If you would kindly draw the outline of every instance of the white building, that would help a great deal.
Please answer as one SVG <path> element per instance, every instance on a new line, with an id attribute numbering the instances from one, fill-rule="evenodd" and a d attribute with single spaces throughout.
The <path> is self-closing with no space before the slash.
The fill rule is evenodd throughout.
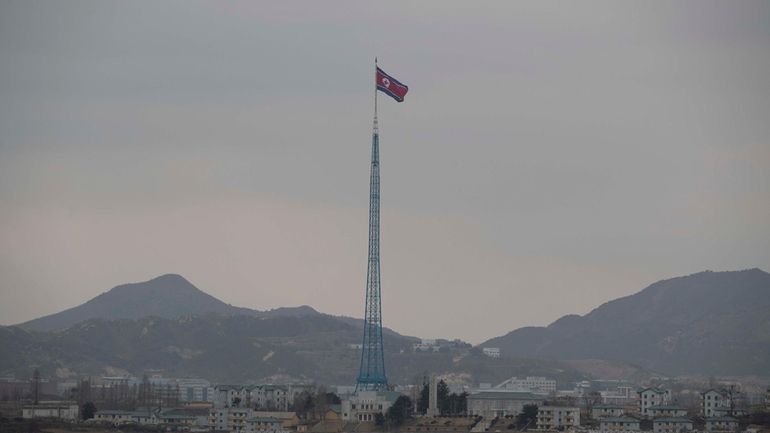
<path id="1" fill-rule="evenodd" d="M 538 408 L 537 423 L 537 429 L 542 430 L 554 430 L 572 427 L 578 427 L 580 424 L 580 409 L 577 407 L 542 406 Z"/>
<path id="2" fill-rule="evenodd" d="M 249 418 L 253 418 L 253 410 L 245 408 L 231 408 L 216 408 L 211 410 L 208 424 L 210 429 L 215 430 L 234 432 L 242 432 L 247 431 L 247 421 Z"/>
<path id="3" fill-rule="evenodd" d="M 692 422 L 689 418 L 679 417 L 673 417 L 669 418 L 658 418 L 653 421 L 653 433 L 678 433 L 692 430 L 693 426 Z"/>
<path id="4" fill-rule="evenodd" d="M 74 421 L 78 419 L 79 412 L 77 403 L 71 402 L 58 402 L 54 401 L 50 402 L 43 401 L 36 405 L 25 405 L 22 409 L 22 417 L 26 419 L 43 418 L 56 418 L 58 419 Z"/>
<path id="5" fill-rule="evenodd" d="M 508 390 L 530 392 L 547 395 L 556 392 L 556 380 L 538 376 L 529 376 L 525 378 L 521 378 L 513 377 L 499 384 L 494 388 L 499 389 L 504 389 Z"/>
<path id="6" fill-rule="evenodd" d="M 129 423 L 147 425 L 153 425 L 158 423 L 158 419 L 155 413 L 148 411 L 136 411 L 114 410 L 100 410 L 95 413 L 94 421 L 102 423 L 108 423 L 114 425 L 120 425 Z"/>
<path id="7" fill-rule="evenodd" d="M 435 339 L 422 339 L 420 343 L 413 343 L 413 351 L 423 351 L 423 352 L 427 351 L 438 352 L 440 348 Z"/>
<path id="8" fill-rule="evenodd" d="M 619 386 L 614 390 L 608 390 L 600 391 L 603 403 L 614 405 L 626 405 L 635 401 L 637 395 L 631 386 Z"/>
<path id="9" fill-rule="evenodd" d="M 467 398 L 467 411 L 469 416 L 474 416 L 478 415 L 490 419 L 510 415 L 515 416 L 522 413 L 524 406 L 529 405 L 539 406 L 543 403 L 544 398 L 529 392 L 522 392 L 491 390 L 471 394 Z"/>
<path id="10" fill-rule="evenodd" d="M 282 421 L 273 417 L 249 417 L 246 421 L 246 428 L 245 432 L 250 433 L 281 433 L 286 431 L 282 425 Z"/>
<path id="11" fill-rule="evenodd" d="M 293 403 L 294 398 L 298 392 L 290 392 L 289 387 L 287 386 L 266 384 L 268 385 L 258 385 L 253 387 L 249 390 L 250 394 L 250 401 L 253 406 L 262 410 L 275 411 L 287 411 L 290 404 Z"/>
<path id="12" fill-rule="evenodd" d="M 621 417 L 625 414 L 624 407 L 620 405 L 606 404 L 600 404 L 592 406 L 591 413 L 592 418 L 597 419 L 608 417 L 616 418 Z"/>
<path id="13" fill-rule="evenodd" d="M 654 406 L 647 407 L 647 412 L 648 416 L 655 418 L 662 417 L 666 417 L 670 418 L 683 417 L 687 416 L 687 410 L 678 406 L 666 404 L 662 405 Z"/>
<path id="14" fill-rule="evenodd" d="M 179 400 L 183 402 L 213 402 L 214 394 L 214 390 L 209 381 L 202 379 L 197 379 L 188 378 L 184 379 L 178 379 L 176 382 L 179 388 Z"/>
<path id="15" fill-rule="evenodd" d="M 238 385 L 215 385 L 213 388 L 213 395 L 212 402 L 215 408 L 227 408 L 235 406 L 237 407 L 242 406 L 246 406 L 246 401 L 250 391 L 245 387 Z"/>
<path id="16" fill-rule="evenodd" d="M 641 416 L 648 417 L 652 415 L 648 412 L 649 407 L 667 405 L 671 400 L 671 391 L 657 388 L 646 388 L 638 392 L 639 400 L 639 412 Z"/>
<path id="17" fill-rule="evenodd" d="M 728 392 L 723 390 L 710 389 L 701 394 L 702 404 L 702 413 L 704 417 L 709 418 L 718 417 L 728 415 L 730 415 L 731 408 L 734 404 Z"/>
<path id="18" fill-rule="evenodd" d="M 600 419 L 600 432 L 617 432 L 640 431 L 640 423 L 638 419 L 623 416 L 621 417 L 605 417 Z"/>
<path id="19" fill-rule="evenodd" d="M 385 414 L 401 394 L 391 391 L 359 391 L 348 398 L 342 401 L 341 410 L 343 420 L 365 421 L 374 421 L 377 413 Z"/>
<path id="20" fill-rule="evenodd" d="M 493 358 L 500 358 L 501 354 L 500 352 L 500 348 L 496 347 L 484 347 L 486 348 L 482 348 L 482 353 L 487 356 Z"/>

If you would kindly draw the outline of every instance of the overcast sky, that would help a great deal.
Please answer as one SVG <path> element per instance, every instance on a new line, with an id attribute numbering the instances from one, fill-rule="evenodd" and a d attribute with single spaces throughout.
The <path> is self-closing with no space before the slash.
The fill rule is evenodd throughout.
<path id="1" fill-rule="evenodd" d="M 366 265 L 369 161 L 375 55 L 385 70 L 411 87 L 404 103 L 380 99 L 382 179 L 382 287 L 384 324 L 410 336 L 462 338 L 477 343 L 521 326 L 545 325 L 567 313 L 584 314 L 605 301 L 635 292 L 658 280 L 705 270 L 770 269 L 770 2 L 375 2 L 7 1 L 0 2 L 0 324 L 12 324 L 77 305 L 116 285 L 178 272 L 203 290 L 231 304 L 260 309 L 306 304 L 326 313 L 363 316 Z"/>

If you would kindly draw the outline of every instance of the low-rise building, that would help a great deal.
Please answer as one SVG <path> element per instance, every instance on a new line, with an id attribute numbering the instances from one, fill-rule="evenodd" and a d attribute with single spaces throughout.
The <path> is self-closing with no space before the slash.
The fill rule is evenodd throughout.
<path id="1" fill-rule="evenodd" d="M 467 412 L 469 416 L 480 416 L 491 419 L 497 417 L 501 417 L 509 415 L 515 416 L 522 413 L 524 406 L 529 405 L 540 406 L 544 401 L 543 396 L 538 396 L 529 392 L 499 391 L 493 391 L 489 390 L 472 394 L 467 397 Z"/>
<path id="2" fill-rule="evenodd" d="M 683 417 L 687 416 L 687 410 L 676 405 L 664 404 L 665 405 L 651 406 L 647 408 L 647 415 L 654 418 L 661 417 Z"/>
<path id="3" fill-rule="evenodd" d="M 300 421 L 296 413 L 287 411 L 255 411 L 252 413 L 252 417 L 257 418 L 273 418 L 277 419 L 281 422 L 281 426 L 285 429 L 296 429 Z"/>
<path id="4" fill-rule="evenodd" d="M 561 429 L 569 427 L 576 427 L 580 425 L 580 409 L 576 407 L 544 406 L 539 406 L 538 411 L 536 425 L 538 430 L 552 430 Z"/>
<path id="5" fill-rule="evenodd" d="M 100 410 L 95 413 L 94 418 L 94 422 L 108 423 L 114 425 L 130 424 L 131 423 L 146 425 L 151 425 L 158 424 L 158 418 L 154 412 L 150 411 L 136 411 L 114 410 Z"/>
<path id="6" fill-rule="evenodd" d="M 182 426 L 189 426 L 208 427 L 210 410 L 203 408 L 186 408 L 173 408 L 160 411 L 157 415 L 159 424 L 170 424 Z"/>
<path id="7" fill-rule="evenodd" d="M 723 416 L 719 417 L 706 418 L 705 425 L 706 430 L 712 432 L 726 432 L 737 431 L 739 425 L 737 419 L 729 416 Z"/>
<path id="8" fill-rule="evenodd" d="M 22 407 L 22 417 L 26 419 L 43 418 L 53 418 L 65 420 L 74 421 L 78 419 L 79 411 L 78 405 L 73 402 L 43 401 L 36 405 L 26 405 Z"/>
<path id="9" fill-rule="evenodd" d="M 631 417 L 622 416 L 620 417 L 604 417 L 600 419 L 600 432 L 615 432 L 640 431 L 640 424 L 639 420 Z"/>
<path id="10" fill-rule="evenodd" d="M 342 401 L 341 407 L 342 417 L 343 420 L 365 421 L 374 421 L 377 414 L 385 414 L 395 401 L 401 394 L 393 391 L 359 391 L 348 398 Z"/>
<path id="11" fill-rule="evenodd" d="M 735 403 L 731 397 L 729 392 L 725 390 L 710 389 L 701 394 L 702 406 L 702 413 L 704 417 L 711 418 L 735 414 L 734 413 L 734 407 Z"/>
<path id="12" fill-rule="evenodd" d="M 689 418 L 681 417 L 666 417 L 662 418 L 653 419 L 653 433 L 677 433 L 689 431 L 693 430 L 693 423 Z"/>
<path id="13" fill-rule="evenodd" d="M 210 411 L 208 426 L 213 430 L 219 430 L 233 432 L 241 432 L 247 429 L 246 420 L 252 417 L 253 410 L 245 408 L 234 408 L 215 408 Z"/>
<path id="14" fill-rule="evenodd" d="M 245 405 L 249 391 L 246 387 L 238 385 L 228 385 L 221 384 L 213 386 L 213 396 L 212 401 L 215 408 L 220 408 L 239 407 L 243 402 L 245 407 Z"/>
<path id="15" fill-rule="evenodd" d="M 545 378 L 547 377 L 535 376 L 529 376 L 525 378 L 513 377 L 497 385 L 494 389 L 504 389 L 508 390 L 530 392 L 547 395 L 556 392 L 556 380 Z"/>
<path id="16" fill-rule="evenodd" d="M 648 411 L 649 407 L 658 406 L 669 404 L 671 400 L 671 391 L 658 388 L 646 388 L 638 391 L 639 403 L 639 413 L 641 416 L 648 417 L 652 415 Z"/>
<path id="17" fill-rule="evenodd" d="M 183 402 L 213 402 L 213 389 L 208 381 L 204 379 L 190 378 L 186 378 L 184 379 L 178 379 L 176 382 L 179 388 L 179 400 Z"/>
<path id="18" fill-rule="evenodd" d="M 482 353 L 487 356 L 493 358 L 500 358 L 501 355 L 500 348 L 496 347 L 484 347 L 486 348 L 482 348 Z"/>
<path id="19" fill-rule="evenodd" d="M 620 405 L 608 404 L 600 404 L 594 405 L 591 409 L 591 414 L 592 418 L 597 419 L 607 417 L 611 417 L 616 418 L 621 417 L 625 414 L 624 407 Z"/>
<path id="20" fill-rule="evenodd" d="M 246 420 L 246 433 L 280 433 L 284 431 L 281 420 L 271 417 L 251 417 Z"/>

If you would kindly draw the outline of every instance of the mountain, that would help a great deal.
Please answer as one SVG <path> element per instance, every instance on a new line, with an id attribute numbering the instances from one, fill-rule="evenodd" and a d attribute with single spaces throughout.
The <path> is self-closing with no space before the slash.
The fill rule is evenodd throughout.
<path id="1" fill-rule="evenodd" d="M 673 374 L 766 375 L 770 372 L 770 274 L 758 269 L 731 272 L 703 272 L 687 276 L 660 281 L 633 295 L 607 302 L 584 316 L 572 315 L 564 316 L 546 327 L 524 327 L 482 343 L 480 347 L 499 347 L 503 357 L 530 357 L 567 360 L 584 359 L 596 359 L 628 361 L 647 369 Z"/>
<path id="2" fill-rule="evenodd" d="M 359 364 L 363 320 L 355 318 L 322 314 L 307 306 L 261 311 L 231 306 L 201 291 L 181 276 L 169 274 L 141 283 L 120 285 L 76 307 L 15 326 L 0 327 L 0 375 L 27 376 L 31 368 L 38 368 L 45 377 L 70 378 L 87 375 L 141 374 L 147 371 L 159 371 L 170 377 L 204 377 L 219 383 L 240 383 L 256 381 L 308 380 L 328 384 L 353 383 Z M 588 376 L 563 363 L 528 359 L 492 360 L 464 343 L 436 352 L 415 352 L 412 345 L 420 340 L 384 328 L 385 357 L 390 380 L 395 383 L 412 383 L 430 372 L 454 373 L 461 378 L 471 378 L 496 383 L 514 375 L 547 375 L 564 381 L 581 380 Z"/>
<path id="3" fill-rule="evenodd" d="M 165 377 L 204 377 L 215 383 L 277 382 L 302 380 L 326 384 L 354 384 L 360 360 L 361 329 L 358 322 L 350 324 L 331 316 L 321 314 L 301 317 L 276 316 L 264 317 L 208 314 L 174 319 L 144 318 L 133 320 L 118 320 L 90 319 L 58 332 L 29 331 L 18 327 L 0 327 L 0 374 L 27 378 L 33 368 L 38 368 L 44 377 L 73 378 L 87 376 L 134 374 L 138 376 L 147 371 L 161 372 Z M 528 359 L 492 359 L 469 347 L 423 352 L 413 350 L 414 338 L 388 333 L 384 335 L 385 359 L 390 383 L 414 383 L 430 372 L 451 374 L 472 384 L 472 379 L 497 383 L 512 376 L 545 375 L 565 383 L 590 377 L 563 363 Z"/>
<path id="4" fill-rule="evenodd" d="M 143 282 L 119 285 L 81 305 L 53 314 L 36 319 L 17 325 L 28 330 L 47 331 L 62 330 L 85 320 L 94 319 L 138 319 L 146 317 L 177 318 L 185 316 L 211 313 L 225 315 L 276 316 L 300 316 L 321 314 L 310 307 L 282 308 L 265 312 L 229 305 L 200 290 L 180 275 L 168 274 Z"/>
<path id="5" fill-rule="evenodd" d="M 316 314 L 301 317 L 206 314 L 171 319 L 155 317 L 126 320 L 89 319 L 58 332 L 37 332 L 15 327 L 0 328 L 0 372 L 23 375 L 33 365 L 47 375 L 141 373 L 148 370 L 160 371 L 169 376 L 184 377 L 195 376 L 223 382 L 241 382 L 261 379 L 276 375 L 284 375 L 300 379 L 340 379 L 341 365 L 354 372 L 359 355 L 348 345 L 360 341 L 361 330 L 327 315 Z M 407 337 L 385 337 L 391 351 L 399 351 L 405 347 L 411 347 L 412 340 Z"/>

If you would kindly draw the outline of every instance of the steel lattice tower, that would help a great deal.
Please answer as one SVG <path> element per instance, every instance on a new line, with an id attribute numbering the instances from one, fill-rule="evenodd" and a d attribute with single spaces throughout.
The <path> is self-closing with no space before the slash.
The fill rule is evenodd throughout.
<path id="1" fill-rule="evenodd" d="M 379 137 L 377 113 L 377 91 L 375 88 L 375 97 L 370 177 L 369 226 L 369 241 L 366 292 L 362 353 L 359 374 L 357 380 L 356 390 L 381 390 L 387 388 L 387 379 L 385 371 L 382 328 L 380 259 L 380 174 L 379 151 Z"/>

